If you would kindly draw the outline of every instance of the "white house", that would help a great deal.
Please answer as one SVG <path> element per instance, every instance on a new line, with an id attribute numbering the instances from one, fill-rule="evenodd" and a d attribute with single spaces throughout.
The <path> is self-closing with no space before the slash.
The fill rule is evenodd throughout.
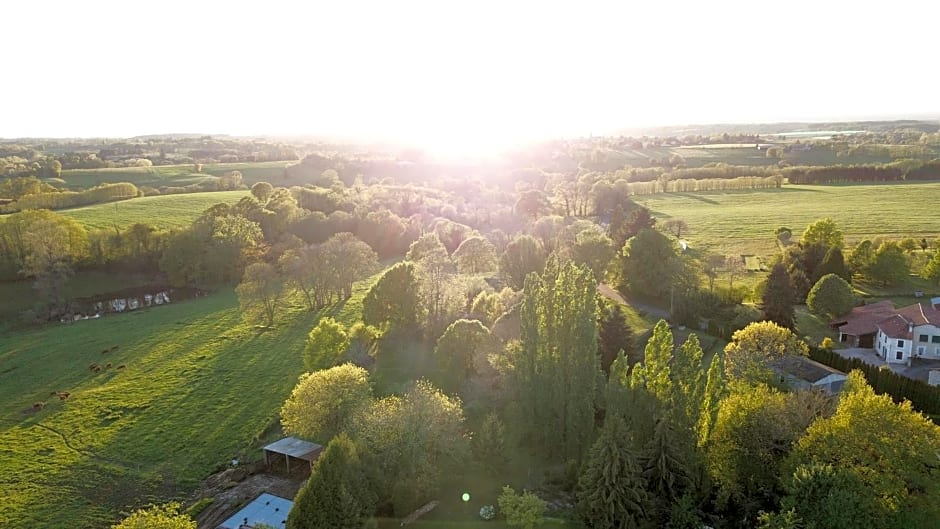
<path id="1" fill-rule="evenodd" d="M 894 314 L 876 324 L 877 330 L 874 346 L 876 353 L 888 363 L 910 363 L 911 358 L 919 358 L 940 360 L 940 297 L 931 299 L 930 306 L 916 304 L 896 310 Z"/>

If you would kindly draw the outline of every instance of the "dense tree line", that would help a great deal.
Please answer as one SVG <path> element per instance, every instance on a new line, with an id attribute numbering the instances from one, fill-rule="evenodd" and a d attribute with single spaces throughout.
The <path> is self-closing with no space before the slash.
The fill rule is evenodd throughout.
<path id="1" fill-rule="evenodd" d="M 44 189 L 34 193 L 21 194 L 17 199 L 10 203 L 0 207 L 0 213 L 7 213 L 30 209 L 46 209 L 55 210 L 128 199 L 140 196 L 140 192 L 135 185 L 128 183 L 115 183 L 113 184 L 102 184 L 93 188 L 82 191 L 51 191 Z"/>

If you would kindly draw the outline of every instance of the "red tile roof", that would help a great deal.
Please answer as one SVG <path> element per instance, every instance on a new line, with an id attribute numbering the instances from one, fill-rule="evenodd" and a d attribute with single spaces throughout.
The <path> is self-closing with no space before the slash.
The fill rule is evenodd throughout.
<path id="1" fill-rule="evenodd" d="M 867 334 L 872 334 L 876 332 L 878 322 L 882 321 L 892 316 L 896 313 L 893 304 L 890 300 L 884 300 L 873 304 L 856 307 L 847 315 L 843 316 L 832 321 L 831 325 L 838 326 L 841 333 L 853 336 L 859 336 Z"/>
<path id="2" fill-rule="evenodd" d="M 940 312 L 936 305 L 929 305 L 915 304 L 895 310 L 891 301 L 886 300 L 873 304 L 853 308 L 850 314 L 832 321 L 831 325 L 838 327 L 840 333 L 853 336 L 859 336 L 873 333 L 880 328 L 888 337 L 912 340 L 911 327 L 930 324 L 940 327 Z"/>

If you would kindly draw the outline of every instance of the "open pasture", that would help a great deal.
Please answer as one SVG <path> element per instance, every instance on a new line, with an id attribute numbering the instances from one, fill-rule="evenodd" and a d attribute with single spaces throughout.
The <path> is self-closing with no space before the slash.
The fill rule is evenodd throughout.
<path id="1" fill-rule="evenodd" d="M 66 187 L 71 190 L 86 189 L 104 183 L 129 182 L 139 186 L 146 186 L 158 188 L 162 186 L 183 186 L 204 183 L 235 170 L 242 172 L 244 184 L 249 185 L 259 181 L 267 181 L 274 182 L 283 175 L 284 167 L 297 162 L 291 161 L 231 163 L 206 164 L 202 166 L 200 172 L 196 172 L 194 164 L 160 166 L 93 169 L 74 169 L 62 171 L 61 177 L 66 183 Z"/>
<path id="2" fill-rule="evenodd" d="M 940 195 L 940 183 L 894 183 L 892 184 L 815 186 L 787 185 L 780 189 L 772 189 L 692 193 L 674 193 L 637 196 L 634 200 L 650 209 L 658 219 L 682 218 L 689 224 L 689 232 L 684 237 L 692 248 L 728 255 L 752 254 L 766 257 L 776 252 L 775 230 L 781 226 L 790 228 L 796 241 L 808 224 L 818 219 L 831 217 L 843 231 L 848 247 L 863 239 L 879 237 L 895 239 L 911 236 L 932 241 L 940 234 L 940 215 L 935 214 L 930 198 Z"/>
<path id="3" fill-rule="evenodd" d="M 125 228 L 135 223 L 147 223 L 160 229 L 181 228 L 187 226 L 206 209 L 220 202 L 233 203 L 248 195 L 248 191 L 225 191 L 142 197 L 122 201 L 98 204 L 77 208 L 57 211 L 58 214 L 74 218 L 88 229 Z"/>

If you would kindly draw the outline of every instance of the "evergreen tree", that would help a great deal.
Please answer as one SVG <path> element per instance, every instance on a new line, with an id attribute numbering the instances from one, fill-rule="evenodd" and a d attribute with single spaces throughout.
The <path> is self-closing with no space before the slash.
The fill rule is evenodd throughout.
<path id="1" fill-rule="evenodd" d="M 633 333 L 627 324 L 621 304 L 606 303 L 602 305 L 598 328 L 598 349 L 601 369 L 609 375 L 611 365 L 620 351 L 624 352 L 631 365 L 639 361 L 635 349 Z"/>
<path id="2" fill-rule="evenodd" d="M 355 444 L 344 434 L 340 434 L 331 441 L 315 463 L 312 475 L 298 493 L 286 522 L 287 529 L 356 529 L 363 527 L 364 518 L 372 513 L 375 500 L 364 476 Z"/>
<path id="3" fill-rule="evenodd" d="M 585 469 L 580 478 L 578 488 L 578 511 L 590 527 L 597 529 L 632 529 L 640 527 L 645 520 L 649 509 L 649 499 L 641 468 L 626 425 L 617 415 L 609 417 L 598 439 L 591 448 Z"/>
<path id="4" fill-rule="evenodd" d="M 597 355 L 597 328 L 594 320 L 596 312 L 596 283 L 590 270 L 552 256 L 549 260 L 542 275 L 531 274 L 526 278 L 520 316 L 522 345 L 514 362 L 513 381 L 520 406 L 522 424 L 536 445 L 546 449 L 549 455 L 579 459 L 586 449 L 593 429 L 595 388 L 600 373 Z"/>
<path id="5" fill-rule="evenodd" d="M 821 277 L 830 274 L 835 274 L 848 282 L 851 282 L 851 273 L 845 262 L 844 256 L 841 249 L 837 247 L 831 247 L 827 252 L 816 273 Z"/>
<path id="6" fill-rule="evenodd" d="M 692 484 L 691 473 L 686 459 L 690 453 L 683 441 L 679 439 L 682 435 L 674 431 L 671 421 L 667 418 L 661 418 L 656 425 L 653 437 L 642 456 L 642 475 L 646 482 L 648 491 L 656 506 L 656 515 L 662 522 L 667 518 L 670 508 Z"/>
<path id="7" fill-rule="evenodd" d="M 791 330 L 795 328 L 795 319 L 794 306 L 795 302 L 794 291 L 790 278 L 787 274 L 783 264 L 779 263 L 774 265 L 769 276 L 764 290 L 760 307 L 765 320 L 774 322 L 780 326 Z"/>
<path id="8" fill-rule="evenodd" d="M 386 326 L 397 330 L 414 328 L 418 325 L 420 304 L 419 287 L 414 263 L 404 262 L 397 264 L 384 272 L 377 282 L 370 288 L 363 301 L 363 320 L 366 324 L 379 327 Z"/>

